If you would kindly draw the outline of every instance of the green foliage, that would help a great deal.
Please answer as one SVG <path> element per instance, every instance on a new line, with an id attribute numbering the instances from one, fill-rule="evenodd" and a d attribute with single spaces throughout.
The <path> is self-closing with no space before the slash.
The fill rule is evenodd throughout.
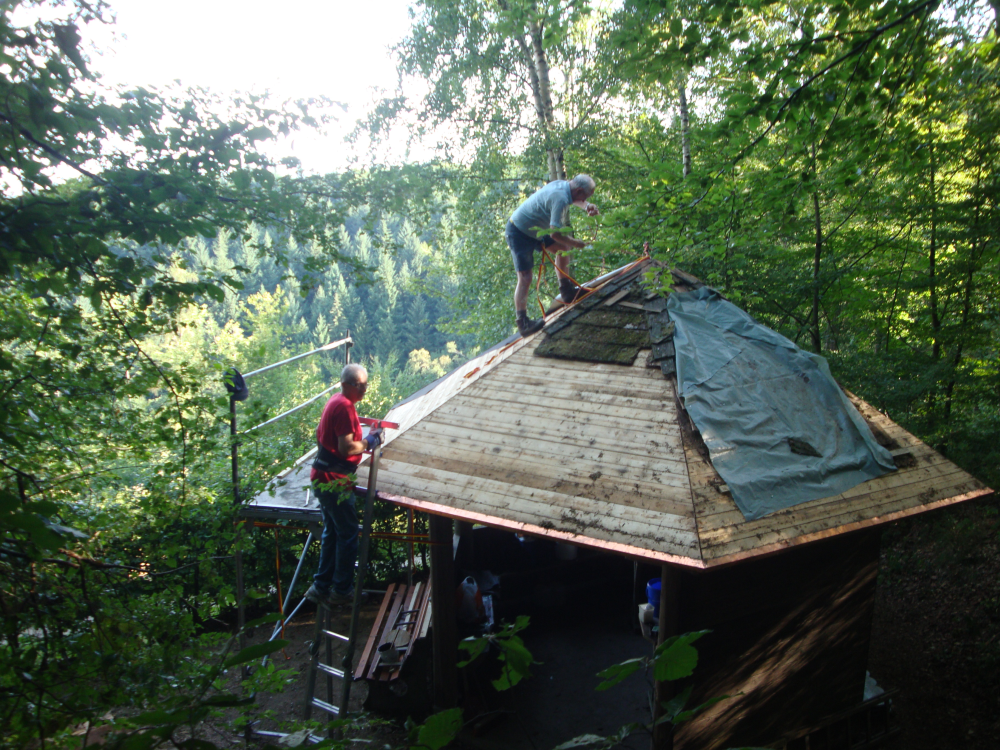
<path id="1" fill-rule="evenodd" d="M 996 10 L 977 2 L 734 3 L 630 0 L 611 16 L 588 5 L 427 0 L 416 5 L 413 32 L 399 50 L 403 74 L 424 79 L 427 98 L 385 100 L 367 126 L 375 141 L 406 120 L 414 137 L 441 139 L 443 161 L 308 178 L 289 178 L 266 155 L 267 140 L 323 120 L 322 104 L 275 105 L 262 96 L 222 99 L 204 91 L 106 91 L 81 48 L 78 27 L 107 20 L 107 6 L 74 1 L 32 21 L 29 2 L 7 3 L 0 14 L 3 184 L 0 193 L 0 589 L 5 628 L 0 663 L 0 736 L 7 747 L 48 739 L 117 705 L 139 716 L 152 704 L 163 707 L 134 737 L 199 743 L 174 731 L 187 719 L 204 716 L 196 654 L 212 640 L 205 629 L 235 604 L 227 400 L 219 379 L 229 365 L 245 372 L 353 333 L 355 359 L 369 366 L 371 387 L 360 412 L 380 417 L 394 403 L 511 332 L 513 274 L 501 229 L 514 207 L 545 180 L 567 168 L 596 176 L 602 217 L 574 219 L 576 235 L 593 244 L 574 258 L 573 275 L 587 279 L 634 259 L 648 240 L 657 258 L 699 275 L 767 324 L 825 354 L 840 381 L 990 484 L 1000 483 L 1000 373 L 998 353 L 1000 120 Z M 326 354 L 250 379 L 251 399 L 238 407 L 243 430 L 300 403 L 336 380 L 342 360 Z M 243 496 L 253 495 L 312 442 L 322 400 L 281 423 L 240 436 Z M 243 536 L 248 584 L 274 594 L 274 553 L 289 570 L 303 547 L 302 533 L 252 531 Z M 667 679 L 695 668 L 694 634 L 666 643 L 654 663 L 626 662 L 602 673 L 605 688 L 648 666 Z M 511 687 L 532 664 L 514 625 L 492 638 L 504 665 L 499 687 Z M 376 544 L 373 570 L 388 581 L 403 567 L 399 550 Z M 385 530 L 405 531 L 406 515 L 379 509 Z M 550 271 L 537 295 L 543 304 L 556 292 Z M 691 173 L 681 168 L 682 143 L 693 153 Z M 682 702 L 667 709 L 671 722 L 687 716 Z M 280 674 L 260 672 L 261 686 L 278 685 Z M 691 97 L 690 113 L 676 103 L 682 89 Z"/>
<path id="2" fill-rule="evenodd" d="M 462 669 L 486 653 L 495 653 L 501 668 L 501 676 L 492 682 L 495 689 L 501 691 L 510 689 L 524 678 L 530 676 L 530 667 L 535 661 L 518 634 L 529 625 L 529 616 L 519 616 L 513 624 L 504 624 L 498 632 L 464 639 L 459 643 L 459 649 L 467 653 L 469 657 L 457 664 Z M 446 746 L 455 738 L 462 727 L 462 709 L 454 708 L 431 715 L 421 726 L 408 721 L 411 747 L 432 750 Z"/>
<path id="3" fill-rule="evenodd" d="M 497 652 L 496 657 L 501 667 L 501 676 L 491 682 L 497 690 L 507 690 L 520 682 L 523 678 L 531 675 L 530 668 L 534 662 L 532 654 L 528 651 L 518 633 L 529 625 L 529 616 L 518 616 L 514 624 L 505 624 L 498 632 L 479 637 L 466 638 L 459 643 L 459 649 L 468 652 L 468 658 L 458 664 L 459 668 L 466 666 L 491 648 Z"/>
<path id="4" fill-rule="evenodd" d="M 366 175 L 286 178 L 261 148 L 267 140 L 322 121 L 324 111 L 304 102 L 279 108 L 261 96 L 221 99 L 203 91 L 105 91 L 79 48 L 78 25 L 108 21 L 103 3 L 68 3 L 36 20 L 16 1 L 0 11 L 5 128 L 0 143 L 5 168 L 0 204 L 0 556 L 4 637 L 0 674 L 0 745 L 22 748 L 117 707 L 141 714 L 150 704 L 164 707 L 147 736 L 163 739 L 183 714 L 195 722 L 205 713 L 189 701 L 206 628 L 234 606 L 232 557 L 235 538 L 228 468 L 227 405 L 220 372 L 234 363 L 245 371 L 311 346 L 309 326 L 321 316 L 341 334 L 354 288 L 372 276 L 338 231 L 370 189 Z M 311 396 L 340 371 L 311 361 L 252 381 L 253 398 L 241 407 L 241 426 L 249 427 Z M 283 432 L 264 430 L 245 436 L 243 452 L 244 490 L 255 491 L 313 440 L 317 408 L 290 420 Z M 385 410 L 420 374 L 401 377 L 387 360 L 404 356 L 384 328 L 382 342 L 364 341 L 370 352 L 388 352 L 385 366 L 373 362 L 372 407 Z M 402 265 L 430 254 L 408 228 L 407 258 L 383 260 L 380 269 L 387 285 Z M 273 581 L 269 553 L 247 579 L 267 587 Z M 313 311 L 311 301 L 327 299 L 326 308 Z M 244 544 L 262 543 L 258 534 L 246 536 Z"/>
<path id="5" fill-rule="evenodd" d="M 442 711 L 432 715 L 421 725 L 413 726 L 410 731 L 410 748 L 424 750 L 438 750 L 450 744 L 462 727 L 462 711 L 459 707 Z"/>
<path id="6" fill-rule="evenodd" d="M 657 646 L 652 656 L 630 659 L 609 667 L 597 674 L 603 681 L 596 687 L 596 691 L 604 691 L 618 684 L 631 675 L 652 668 L 654 679 L 659 682 L 675 681 L 691 676 L 697 664 L 698 654 L 692 644 L 711 631 L 697 631 L 667 638 Z M 710 699 L 695 707 L 686 708 L 693 688 L 689 685 L 668 701 L 664 701 L 660 707 L 659 718 L 651 724 L 633 723 L 622 726 L 615 734 L 604 736 L 591 734 L 581 735 L 557 746 L 554 750 L 568 750 L 572 748 L 589 747 L 604 750 L 621 746 L 627 738 L 636 732 L 652 733 L 655 726 L 666 723 L 677 724 L 690 719 L 707 708 L 730 697 L 721 696 Z"/>

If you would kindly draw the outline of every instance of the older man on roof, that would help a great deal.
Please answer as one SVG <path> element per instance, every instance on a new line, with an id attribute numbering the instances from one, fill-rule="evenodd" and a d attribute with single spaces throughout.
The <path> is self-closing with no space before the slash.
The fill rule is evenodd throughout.
<path id="1" fill-rule="evenodd" d="M 341 372 L 341 391 L 329 399 L 323 411 L 317 430 L 318 454 L 312 465 L 311 476 L 312 486 L 323 513 L 323 529 L 319 565 L 312 584 L 305 596 L 312 602 L 327 604 L 346 604 L 353 600 L 359 529 L 354 497 L 354 475 L 364 452 L 378 447 L 382 441 L 382 427 L 373 430 L 365 437 L 354 405 L 364 399 L 368 384 L 368 373 L 360 364 L 347 364 Z"/>
<path id="2" fill-rule="evenodd" d="M 599 214 L 598 208 L 587 201 L 595 191 L 595 182 L 589 175 L 579 174 L 569 181 L 561 180 L 552 181 L 538 190 L 519 206 L 506 225 L 506 239 L 512 255 L 517 278 L 514 296 L 517 328 L 523 337 L 529 335 L 543 328 L 544 320 L 530 320 L 527 315 L 527 301 L 534 261 L 534 252 L 541 247 L 554 249 L 556 266 L 562 300 L 568 304 L 576 299 L 579 289 L 568 277 L 570 258 L 568 251 L 585 247 L 585 243 L 560 230 L 569 228 L 568 207 L 575 204 L 592 216 Z"/>

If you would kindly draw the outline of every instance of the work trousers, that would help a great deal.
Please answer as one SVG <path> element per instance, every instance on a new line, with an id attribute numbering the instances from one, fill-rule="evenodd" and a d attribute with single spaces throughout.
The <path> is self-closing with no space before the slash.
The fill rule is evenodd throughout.
<path id="1" fill-rule="evenodd" d="M 329 490 L 316 490 L 315 494 L 320 504 L 323 515 L 323 527 L 319 565 L 314 577 L 314 586 L 325 595 L 331 590 L 341 595 L 353 594 L 357 555 L 359 543 L 359 521 L 356 509 L 353 486 Z"/>

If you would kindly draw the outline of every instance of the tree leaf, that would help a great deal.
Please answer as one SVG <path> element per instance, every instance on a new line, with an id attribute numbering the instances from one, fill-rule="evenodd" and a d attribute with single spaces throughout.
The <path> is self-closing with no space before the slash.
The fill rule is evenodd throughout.
<path id="1" fill-rule="evenodd" d="M 462 710 L 458 708 L 453 708 L 431 715 L 417 731 L 417 740 L 418 746 L 430 750 L 439 750 L 452 742 L 462 727 Z"/>
<path id="2" fill-rule="evenodd" d="M 604 679 L 595 689 L 599 691 L 606 690 L 618 684 L 631 675 L 645 667 L 646 663 L 646 658 L 634 658 L 618 664 L 613 665 L 598 673 L 598 676 Z"/>
<path id="3" fill-rule="evenodd" d="M 282 649 L 289 645 L 289 641 L 278 639 L 275 640 L 249 646 L 233 656 L 230 657 L 223 663 L 226 668 L 245 663 L 258 659 L 273 653 Z"/>

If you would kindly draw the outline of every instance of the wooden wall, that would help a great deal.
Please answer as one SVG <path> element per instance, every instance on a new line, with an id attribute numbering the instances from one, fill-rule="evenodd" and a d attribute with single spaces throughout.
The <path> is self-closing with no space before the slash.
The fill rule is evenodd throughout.
<path id="1" fill-rule="evenodd" d="M 701 750 L 770 744 L 785 735 L 818 724 L 823 717 L 848 709 L 861 702 L 866 670 L 879 555 L 880 531 L 866 530 L 795 548 L 769 557 L 741 562 L 721 569 L 702 571 L 680 569 L 678 631 L 713 630 L 696 643 L 701 657 L 693 678 L 695 689 L 690 706 L 723 693 L 736 696 L 720 703 L 675 730 L 675 750 Z"/>

